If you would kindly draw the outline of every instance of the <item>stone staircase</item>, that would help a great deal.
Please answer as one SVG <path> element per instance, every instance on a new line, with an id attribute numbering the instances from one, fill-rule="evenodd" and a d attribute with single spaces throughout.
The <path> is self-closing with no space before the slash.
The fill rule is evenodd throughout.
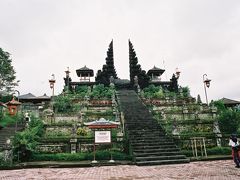
<path id="1" fill-rule="evenodd" d="M 175 144 L 171 138 L 167 137 L 164 131 L 153 117 L 146 106 L 142 102 L 139 98 L 135 91 L 131 90 L 117 90 L 117 98 L 118 98 L 121 110 L 123 112 L 125 121 L 125 130 L 128 134 L 130 146 L 132 149 L 134 159 L 137 165 L 155 165 L 168 164 L 185 163 L 189 162 L 185 155 L 182 155 L 179 148 Z"/>
<path id="2" fill-rule="evenodd" d="M 10 125 L 1 129 L 0 130 L 0 152 L 4 147 L 7 139 L 14 135 L 16 132 L 17 131 L 19 131 L 23 129 L 23 126 L 20 126 L 16 128 L 15 125 Z"/>

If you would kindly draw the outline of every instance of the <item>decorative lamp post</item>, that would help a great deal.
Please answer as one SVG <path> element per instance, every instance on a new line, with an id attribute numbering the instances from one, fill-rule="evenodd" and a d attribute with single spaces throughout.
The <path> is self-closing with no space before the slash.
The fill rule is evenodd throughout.
<path id="1" fill-rule="evenodd" d="M 181 70 L 180 72 L 178 68 L 176 68 L 176 72 L 175 72 L 177 80 L 180 76 Z"/>
<path id="2" fill-rule="evenodd" d="M 68 66 L 66 72 L 65 70 L 66 76 L 67 77 L 69 77 L 70 71 L 69 72 L 69 68 Z"/>
<path id="3" fill-rule="evenodd" d="M 68 82 L 66 84 L 69 91 L 70 79 L 70 73 L 69 68 L 68 66 L 66 72 L 65 70 L 66 76 L 65 80 Z"/>
<path id="4" fill-rule="evenodd" d="M 52 96 L 54 96 L 54 85 L 56 81 L 55 79 L 55 75 L 53 74 L 52 73 L 52 77 L 49 81 L 50 85 L 50 87 L 52 90 Z"/>
<path id="5" fill-rule="evenodd" d="M 210 86 L 210 82 L 211 80 L 207 78 L 207 74 L 204 74 L 203 77 L 204 88 L 206 100 L 207 105 L 208 105 L 208 101 L 206 87 L 209 88 Z"/>

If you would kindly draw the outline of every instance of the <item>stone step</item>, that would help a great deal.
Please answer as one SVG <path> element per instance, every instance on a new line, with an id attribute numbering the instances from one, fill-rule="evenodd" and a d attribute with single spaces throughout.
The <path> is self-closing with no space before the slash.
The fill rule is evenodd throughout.
<path id="1" fill-rule="evenodd" d="M 163 144 L 155 145 L 149 146 L 151 145 L 143 146 L 145 145 L 139 146 L 132 146 L 133 148 L 137 150 L 142 149 L 154 149 L 169 148 L 174 148 L 177 146 L 173 143 L 169 144 Z"/>
<path id="2" fill-rule="evenodd" d="M 141 128 L 137 128 L 136 126 L 136 129 L 129 129 L 128 132 L 132 133 L 133 132 L 141 134 L 142 133 L 149 133 L 157 131 L 162 131 L 160 132 L 164 131 L 159 127 L 155 126 L 157 127 L 151 128 L 153 129 Z"/>
<path id="3" fill-rule="evenodd" d="M 129 125 L 125 124 L 125 128 L 128 129 L 141 130 L 145 128 L 146 129 L 153 129 L 154 130 L 156 126 L 150 125 L 136 125 L 138 124 L 134 125 Z"/>
<path id="4" fill-rule="evenodd" d="M 160 152 L 153 152 L 139 153 L 134 151 L 133 153 L 135 156 L 136 157 L 142 157 L 157 156 L 171 156 L 178 155 L 182 155 L 179 151 L 165 152 L 164 151 L 162 152 L 158 151 Z"/>
<path id="5" fill-rule="evenodd" d="M 180 151 L 180 149 L 176 147 L 171 147 L 173 148 L 165 148 L 151 149 L 138 149 L 140 150 L 135 149 L 134 152 L 137 153 L 152 153 L 167 152 L 175 152 Z"/>
<path id="6" fill-rule="evenodd" d="M 155 135 L 153 136 L 158 135 L 165 136 L 165 133 L 162 131 L 158 129 L 152 129 L 152 131 L 130 131 L 127 133 L 131 136 L 139 136 L 139 137 L 144 136 L 148 136 Z"/>
<path id="7" fill-rule="evenodd" d="M 149 118 L 145 118 L 141 117 L 142 118 L 138 117 L 135 117 L 131 119 L 129 118 L 126 122 L 126 124 L 134 124 L 138 123 L 145 124 L 151 124 L 155 125 L 158 123 L 154 121 Z"/>
<path id="8" fill-rule="evenodd" d="M 147 133 L 147 131 L 151 132 L 149 131 L 152 130 L 152 132 L 156 132 L 161 131 L 159 132 L 164 132 L 163 130 L 158 127 L 154 126 L 150 125 L 152 126 L 144 125 L 136 125 L 138 124 L 134 125 L 129 125 L 125 124 L 125 129 L 129 130 L 132 131 L 130 130 L 135 130 L 136 134 L 138 130 L 139 131 L 142 131 L 144 128 L 146 131 L 145 133 L 143 132 L 137 134 L 143 134 Z M 151 134 L 150 132 L 149 134 Z"/>
<path id="9" fill-rule="evenodd" d="M 149 123 L 151 122 L 146 122 L 145 119 L 141 119 L 143 120 L 136 121 L 132 122 L 134 121 L 131 122 L 127 121 L 126 120 L 125 125 L 130 125 L 128 126 L 132 125 L 136 125 L 141 126 L 144 128 L 145 125 L 151 126 L 151 128 L 154 127 L 158 126 L 157 122 L 153 122 Z"/>
<path id="10" fill-rule="evenodd" d="M 174 142 L 162 141 L 157 141 L 153 142 L 155 141 L 150 142 L 144 141 L 146 142 L 139 142 L 141 143 L 137 142 L 130 142 L 133 147 L 142 146 L 148 146 L 163 145 L 175 145 Z"/>
<path id="11" fill-rule="evenodd" d="M 5 127 L 0 130 L 0 149 L 4 147 L 7 139 L 13 136 L 15 136 L 13 135 L 17 132 L 15 131 L 19 131 L 23 129 L 23 126 L 20 126 L 16 128 L 15 125 L 13 125 Z"/>
<path id="12" fill-rule="evenodd" d="M 183 158 L 184 159 L 180 159 L 164 160 L 148 161 L 144 161 L 136 162 L 136 165 L 141 166 L 153 165 L 157 165 L 172 164 L 176 164 L 185 163 L 189 163 L 190 161 L 189 159 Z"/>
<path id="13" fill-rule="evenodd" d="M 178 159 L 182 159 L 187 157 L 185 155 L 181 155 L 167 156 L 163 155 L 165 156 L 154 156 L 140 157 L 136 157 L 135 160 L 138 161 L 150 161 L 163 160 L 167 160 Z"/>
<path id="14" fill-rule="evenodd" d="M 155 135 L 153 136 L 165 137 L 165 132 L 164 132 L 160 130 L 154 130 L 153 128 L 152 132 L 128 132 L 128 135 L 133 137 L 138 136 L 140 137 L 145 136 L 152 136 Z"/>
<path id="15" fill-rule="evenodd" d="M 154 134 L 150 135 L 129 135 L 127 136 L 133 140 L 132 142 L 136 141 L 140 142 L 139 141 L 147 142 L 145 141 L 150 140 L 152 143 L 152 139 L 154 142 L 158 141 L 162 141 L 160 142 L 165 141 L 173 142 L 173 140 L 165 137 L 164 134 Z"/>
<path id="16" fill-rule="evenodd" d="M 136 136 L 129 136 L 129 138 L 131 138 L 135 141 L 139 142 L 143 141 L 141 142 L 149 142 L 147 141 L 151 142 L 155 142 L 159 140 L 161 140 L 161 136 L 154 136 L 156 137 L 152 136 L 147 137 L 149 136 L 142 137 Z"/>

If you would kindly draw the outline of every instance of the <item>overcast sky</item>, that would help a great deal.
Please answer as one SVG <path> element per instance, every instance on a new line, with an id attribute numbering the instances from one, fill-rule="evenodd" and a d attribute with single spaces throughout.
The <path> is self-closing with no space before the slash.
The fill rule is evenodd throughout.
<path id="1" fill-rule="evenodd" d="M 20 83 L 17 89 L 23 94 L 30 92 L 38 96 L 45 94 L 51 95 L 48 80 L 54 72 L 56 79 L 56 93 L 61 93 L 63 86 L 64 71 L 69 67 L 71 72 L 71 76 L 74 81 L 79 81 L 75 71 L 85 65 L 96 72 L 104 64 L 109 43 L 113 39 L 115 66 L 119 77 L 129 79 L 128 50 L 128 40 L 130 37 L 142 68 L 147 71 L 154 66 L 167 69 L 163 76 L 163 80 L 169 79 L 177 67 L 181 70 L 181 76 L 179 82 L 180 86 L 189 86 L 192 94 L 195 98 L 199 93 L 204 102 L 203 74 L 207 74 L 212 86 L 207 90 L 209 99 L 218 99 L 225 97 L 240 100 L 240 80 L 239 76 L 240 62 L 240 0 L 234 0 L 20 0 L 0 0 L 0 47 L 10 53 Z"/>

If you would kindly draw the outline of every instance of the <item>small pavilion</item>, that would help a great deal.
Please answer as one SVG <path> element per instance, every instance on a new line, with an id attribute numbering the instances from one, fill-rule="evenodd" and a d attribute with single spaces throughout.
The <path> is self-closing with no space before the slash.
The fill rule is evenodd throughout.
<path id="1" fill-rule="evenodd" d="M 161 80 L 160 76 L 166 71 L 163 69 L 158 68 L 155 66 L 147 72 L 147 74 L 151 79 L 151 81 L 160 81 Z"/>
<path id="2" fill-rule="evenodd" d="M 80 82 L 84 82 L 86 81 L 90 82 L 90 77 L 93 77 L 94 76 L 94 72 L 93 70 L 88 68 L 88 67 L 85 66 L 81 68 L 76 70 L 77 76 L 80 77 Z"/>

